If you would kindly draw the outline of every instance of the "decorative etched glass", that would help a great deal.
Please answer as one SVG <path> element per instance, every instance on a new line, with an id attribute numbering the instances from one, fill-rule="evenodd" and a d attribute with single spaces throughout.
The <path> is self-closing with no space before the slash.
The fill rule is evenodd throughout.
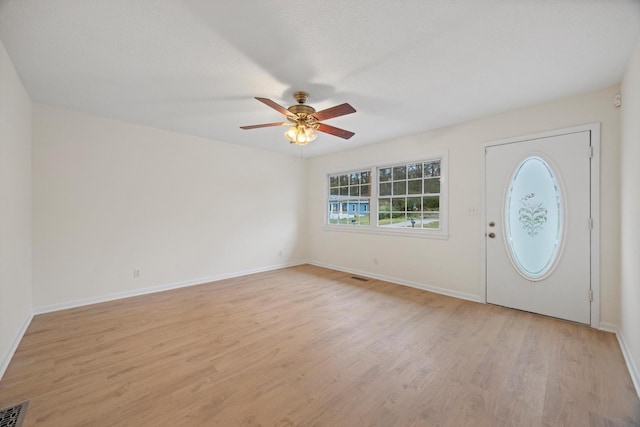
<path id="1" fill-rule="evenodd" d="M 548 275 L 556 264 L 562 240 L 563 226 L 563 201 L 560 187 L 551 167 L 544 159 L 536 156 L 531 156 L 522 161 L 514 172 L 507 195 L 505 207 L 505 234 L 509 253 L 514 265 L 521 275 L 530 280 L 540 280 Z"/>

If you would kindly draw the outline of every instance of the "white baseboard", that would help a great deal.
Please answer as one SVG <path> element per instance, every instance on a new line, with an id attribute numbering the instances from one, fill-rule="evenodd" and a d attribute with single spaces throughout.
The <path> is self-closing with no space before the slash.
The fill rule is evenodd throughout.
<path id="1" fill-rule="evenodd" d="M 24 322 L 20 330 L 14 339 L 11 347 L 7 353 L 3 357 L 0 366 L 0 378 L 1 380 L 5 372 L 8 367 L 11 360 L 30 324 L 33 318 L 33 313 L 30 313 Z"/>
<path id="2" fill-rule="evenodd" d="M 309 264 L 335 270 L 367 277 L 405 286 L 411 287 L 436 293 L 461 299 L 477 302 L 483 302 L 479 295 L 465 293 L 429 285 L 386 276 L 350 268 L 312 261 L 308 261 Z"/>
<path id="3" fill-rule="evenodd" d="M 154 293 L 212 282 L 259 273 L 305 264 L 307 261 L 301 261 L 276 265 L 241 271 L 185 281 L 138 289 L 94 297 L 38 307 L 34 307 L 34 314 L 41 314 L 105 302 Z"/>
<path id="4" fill-rule="evenodd" d="M 603 330 L 601 331 L 609 332 L 613 333 L 617 335 L 618 333 L 618 327 L 616 324 L 607 322 L 600 322 L 600 325 L 598 329 Z"/>
<path id="5" fill-rule="evenodd" d="M 627 345 L 623 334 L 619 330 L 616 334 L 623 355 L 634 386 L 639 399 L 640 399 L 640 372 L 635 364 Z"/>
<path id="6" fill-rule="evenodd" d="M 601 321 L 599 329 L 607 332 L 611 332 L 615 334 L 622 352 L 629 373 L 636 392 L 640 399 L 640 372 L 635 364 L 627 345 L 624 336 L 616 324 Z"/>

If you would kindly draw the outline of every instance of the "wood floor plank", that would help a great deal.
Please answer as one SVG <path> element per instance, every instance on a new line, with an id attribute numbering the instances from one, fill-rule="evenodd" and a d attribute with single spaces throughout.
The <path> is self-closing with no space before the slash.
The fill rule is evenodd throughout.
<path id="1" fill-rule="evenodd" d="M 606 426 L 640 425 L 640 405 L 614 335 L 580 325 L 500 307 L 474 303 L 375 280 L 359 281 L 345 273 L 307 265 L 35 316 L 0 384 L 0 407 L 31 400 L 24 426 L 362 426 Z"/>

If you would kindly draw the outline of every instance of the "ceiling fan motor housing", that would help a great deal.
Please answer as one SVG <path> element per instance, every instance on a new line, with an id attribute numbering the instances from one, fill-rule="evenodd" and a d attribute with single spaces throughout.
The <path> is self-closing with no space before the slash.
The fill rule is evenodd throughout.
<path id="1" fill-rule="evenodd" d="M 313 107 L 303 104 L 297 104 L 299 105 L 294 105 L 290 106 L 287 110 L 293 114 L 296 115 L 301 118 L 314 114 L 316 111 Z"/>
<path id="2" fill-rule="evenodd" d="M 309 96 L 308 92 L 300 91 L 296 91 L 293 95 L 294 99 L 299 103 L 297 105 L 293 105 L 287 108 L 287 110 L 301 119 L 305 119 L 306 117 L 312 115 L 317 111 L 312 107 L 305 104 L 305 103 Z"/>

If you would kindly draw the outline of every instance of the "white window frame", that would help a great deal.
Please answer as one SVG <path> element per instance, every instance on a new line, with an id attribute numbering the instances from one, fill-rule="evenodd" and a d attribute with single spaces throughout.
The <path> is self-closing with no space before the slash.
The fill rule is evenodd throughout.
<path id="1" fill-rule="evenodd" d="M 408 159 L 400 159 L 396 161 L 380 163 L 373 165 L 357 166 L 346 169 L 327 171 L 324 175 L 324 230 L 333 231 L 402 236 L 438 239 L 448 239 L 449 198 L 448 193 L 448 152 L 444 151 L 424 156 L 418 156 Z M 435 161 L 433 160 L 441 160 L 439 216 L 440 229 L 407 228 L 378 226 L 378 193 L 379 189 L 378 174 L 378 169 L 406 164 Z M 328 210 L 329 202 L 329 176 L 366 171 L 370 171 L 371 180 L 370 201 L 369 207 L 370 225 L 333 224 L 329 224 Z"/>

